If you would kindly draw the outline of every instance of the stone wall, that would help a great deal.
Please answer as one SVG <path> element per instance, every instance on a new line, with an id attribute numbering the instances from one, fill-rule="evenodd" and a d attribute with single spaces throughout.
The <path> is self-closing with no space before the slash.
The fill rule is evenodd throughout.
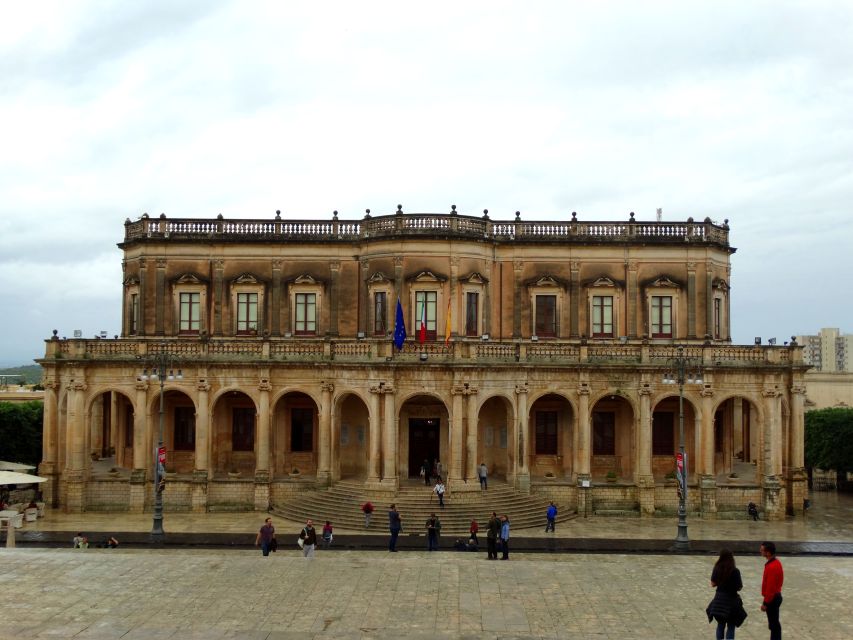
<path id="1" fill-rule="evenodd" d="M 254 479 L 213 480 L 208 484 L 208 511 L 254 511 L 254 490 L 255 486 Z"/>
<path id="2" fill-rule="evenodd" d="M 115 478 L 107 479 L 91 479 L 85 486 L 85 511 L 128 511 L 130 500 L 129 484 L 126 479 Z"/>

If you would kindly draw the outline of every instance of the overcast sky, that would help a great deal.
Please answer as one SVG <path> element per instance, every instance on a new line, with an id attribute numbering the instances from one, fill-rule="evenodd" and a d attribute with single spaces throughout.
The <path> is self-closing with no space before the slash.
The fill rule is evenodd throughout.
<path id="1" fill-rule="evenodd" d="M 657 206 L 667 219 L 730 219 L 732 256 L 733 338 L 750 344 L 754 336 L 787 338 L 831 325 L 853 333 L 853 36 L 853 2 L 430 2 L 184 2 L 21 2 L 5 4 L 0 32 L 0 364 L 22 364 L 44 354 L 44 340 L 55 327 L 63 335 L 120 332 L 122 223 L 146 212 L 178 217 L 273 218 L 276 208 L 289 218 L 328 218 L 336 208 L 345 219 L 392 212 L 399 202 L 410 212 L 445 212 L 455 203 L 462 213 L 507 219 L 518 209 L 526 220 L 567 219 L 574 210 L 582 220 L 654 219 Z"/>

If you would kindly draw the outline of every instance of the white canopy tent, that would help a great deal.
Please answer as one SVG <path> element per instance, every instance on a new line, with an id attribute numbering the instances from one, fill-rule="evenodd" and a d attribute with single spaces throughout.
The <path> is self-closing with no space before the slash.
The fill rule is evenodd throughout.
<path id="1" fill-rule="evenodd" d="M 25 472 L 37 468 L 33 465 L 28 465 L 20 463 L 4 461 L 0 460 L 0 471 L 10 471 Z"/>
<path id="2" fill-rule="evenodd" d="M 12 471 L 0 470 L 0 486 L 6 485 L 29 484 L 45 482 L 48 478 Z"/>

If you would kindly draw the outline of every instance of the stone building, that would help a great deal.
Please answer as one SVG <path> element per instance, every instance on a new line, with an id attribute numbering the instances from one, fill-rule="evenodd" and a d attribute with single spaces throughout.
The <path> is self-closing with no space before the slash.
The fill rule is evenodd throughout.
<path id="1" fill-rule="evenodd" d="M 803 366 L 800 346 L 731 345 L 729 226 L 702 222 L 587 222 L 572 218 L 562 222 L 500 221 L 459 214 L 410 214 L 398 212 L 355 220 L 252 220 L 143 218 L 126 222 L 123 242 L 123 328 L 117 339 L 54 339 L 46 340 L 44 454 L 39 473 L 50 477 L 49 498 L 70 511 L 150 509 L 162 394 L 167 483 L 164 498 L 167 510 L 263 509 L 298 493 L 353 478 L 378 495 L 388 495 L 417 475 L 424 458 L 443 461 L 451 496 L 460 500 L 477 488 L 476 465 L 484 461 L 493 477 L 523 491 L 541 494 L 579 511 L 657 513 L 674 511 L 678 500 L 670 481 L 679 444 L 679 385 L 670 383 L 680 354 L 684 359 L 683 422 L 688 465 L 688 510 L 710 518 L 742 511 L 749 500 L 762 504 L 769 518 L 801 513 L 805 488 L 803 468 Z M 408 335 L 400 351 L 393 346 L 398 306 Z M 165 379 L 149 376 L 158 356 L 172 358 Z"/>

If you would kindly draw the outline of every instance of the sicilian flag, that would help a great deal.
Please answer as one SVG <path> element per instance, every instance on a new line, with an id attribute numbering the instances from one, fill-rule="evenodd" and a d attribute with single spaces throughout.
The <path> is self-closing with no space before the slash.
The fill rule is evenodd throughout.
<path id="1" fill-rule="evenodd" d="M 451 327 L 452 323 L 451 312 L 451 304 L 448 300 L 447 314 L 446 318 L 445 331 L 445 345 L 448 345 L 450 340 L 451 334 Z"/>
<path id="2" fill-rule="evenodd" d="M 405 341 L 407 336 L 404 319 L 403 311 L 399 297 L 398 297 L 396 309 L 396 313 L 394 333 L 394 344 L 398 350 L 402 350 Z"/>
<path id="3" fill-rule="evenodd" d="M 421 344 L 425 343 L 426 337 L 426 303 L 425 299 L 422 303 L 422 310 L 419 330 L 418 333 L 418 339 Z"/>

